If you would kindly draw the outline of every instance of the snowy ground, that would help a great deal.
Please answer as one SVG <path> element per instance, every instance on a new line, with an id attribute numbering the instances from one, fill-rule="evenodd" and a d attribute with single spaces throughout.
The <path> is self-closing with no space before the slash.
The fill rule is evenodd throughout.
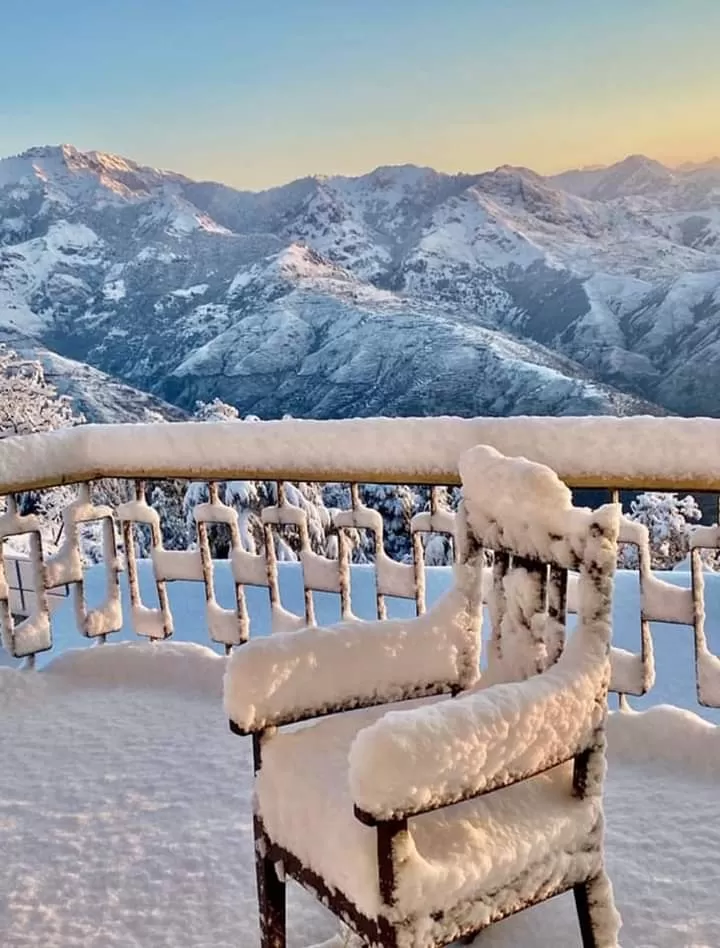
<path id="1" fill-rule="evenodd" d="M 223 657 L 193 644 L 119 644 L 67 652 L 78 640 L 60 614 L 57 652 L 66 651 L 37 674 L 0 668 L 0 945 L 7 948 L 253 948 L 258 944 L 251 840 L 250 765 L 247 741 L 229 734 L 220 701 Z M 657 707 L 645 714 L 615 715 L 611 722 L 607 810 L 609 867 L 625 923 L 621 941 L 624 948 L 716 948 L 720 943 L 720 810 L 717 794 L 720 771 L 720 729 L 691 713 Z M 580 948 L 571 897 L 563 897 L 492 928 L 477 943 L 485 948 Z M 694 708 L 690 629 L 668 627 L 657 637 L 659 666 L 656 701 L 674 700 Z M 334 922 L 315 902 L 293 889 L 289 913 L 291 947 L 305 948 L 334 934 Z M 184 620 L 177 637 L 200 638 L 203 589 L 182 590 L 179 585 L 172 590 Z M 630 613 L 632 577 L 626 578 L 616 609 Z M 283 579 L 288 606 L 294 605 L 297 579 L 289 569 Z M 620 644 L 636 642 L 637 627 L 622 632 Z M 438 589 L 446 580 L 440 572 L 431 580 Z M 370 580 L 360 574 L 357 589 Z"/>

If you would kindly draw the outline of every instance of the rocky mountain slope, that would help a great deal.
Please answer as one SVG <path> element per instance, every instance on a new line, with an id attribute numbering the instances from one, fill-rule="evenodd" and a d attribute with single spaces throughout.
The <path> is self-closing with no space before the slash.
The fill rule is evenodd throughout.
<path id="1" fill-rule="evenodd" d="M 185 408 L 217 395 L 247 413 L 325 417 L 374 413 L 560 413 L 653 411 L 720 414 L 720 160 L 674 170 L 637 155 L 609 168 L 573 171 L 547 179 L 523 168 L 501 167 L 490 173 L 451 176 L 416 167 L 381 168 L 361 178 L 309 178 L 258 194 L 138 166 L 127 159 L 60 146 L 39 148 L 0 162 L 0 328 L 31 338 L 62 357 L 90 365 Z"/>
<path id="2" fill-rule="evenodd" d="M 100 423 L 119 423 L 187 420 L 188 413 L 174 405 L 148 393 L 134 388 L 105 373 L 86 364 L 58 355 L 34 339 L 0 330 L 0 341 L 25 358 L 39 361 L 43 367 L 45 379 L 52 384 L 59 395 L 67 395 L 71 400 L 75 413 L 83 416 L 87 422 Z"/>

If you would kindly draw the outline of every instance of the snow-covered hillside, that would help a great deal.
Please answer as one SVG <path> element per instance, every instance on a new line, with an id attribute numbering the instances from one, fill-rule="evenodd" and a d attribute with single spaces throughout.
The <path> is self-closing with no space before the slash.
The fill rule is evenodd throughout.
<path id="1" fill-rule="evenodd" d="M 143 167 L 123 158 L 61 146 L 38 148 L 0 162 L 0 327 L 32 337 L 62 356 L 79 360 L 189 409 L 196 398 L 223 397 L 244 412 L 325 416 L 356 414 L 627 412 L 654 410 L 648 401 L 680 413 L 720 414 L 720 329 L 720 162 L 671 168 L 637 155 L 608 168 L 572 171 L 546 179 L 527 169 L 505 166 L 483 174 L 450 175 L 412 166 L 379 168 L 362 178 L 311 177 L 258 194 Z"/>
<path id="2" fill-rule="evenodd" d="M 39 361 L 43 367 L 44 377 L 59 395 L 68 397 L 75 414 L 83 417 L 87 422 L 108 424 L 140 422 L 179 421 L 187 418 L 187 412 L 157 397 L 132 387 L 85 363 L 61 356 L 30 337 L 22 336 L 0 329 L 0 344 L 4 344 L 24 358 Z"/>

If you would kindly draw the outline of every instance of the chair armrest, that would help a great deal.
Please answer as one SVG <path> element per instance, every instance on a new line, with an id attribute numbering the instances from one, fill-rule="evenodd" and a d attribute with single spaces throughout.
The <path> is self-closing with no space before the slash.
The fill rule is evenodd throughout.
<path id="1" fill-rule="evenodd" d="M 456 692 L 470 686 L 477 678 L 479 663 L 479 617 L 468 612 L 467 598 L 456 588 L 447 593 L 428 613 L 415 619 L 366 622 L 355 619 L 324 628 L 313 627 L 251 641 L 236 650 L 229 661 L 224 680 L 224 705 L 234 732 L 247 734 L 333 712 L 446 692 Z"/>
<path id="2" fill-rule="evenodd" d="M 448 701 L 409 710 L 392 711 L 358 733 L 349 751 L 349 782 L 357 817 L 367 823 L 400 820 L 478 796 L 541 773 L 573 758 L 595 744 L 606 715 L 606 699 L 610 668 L 607 657 L 583 653 L 582 643 L 571 640 L 559 662 L 545 673 L 521 682 L 495 685 Z"/>

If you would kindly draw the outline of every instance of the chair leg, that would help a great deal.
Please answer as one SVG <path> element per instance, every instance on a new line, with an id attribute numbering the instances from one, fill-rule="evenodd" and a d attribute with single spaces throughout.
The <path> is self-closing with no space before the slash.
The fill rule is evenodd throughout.
<path id="1" fill-rule="evenodd" d="M 619 917 L 615 909 L 611 886 L 606 874 L 603 872 L 584 883 L 574 886 L 574 894 L 583 948 L 616 948 L 619 925 Z"/>
<path id="2" fill-rule="evenodd" d="M 285 882 L 279 878 L 274 863 L 266 856 L 261 854 L 256 845 L 256 868 L 258 903 L 261 939 L 261 948 L 286 948 L 286 899 Z M 264 846 L 258 848 L 264 851 Z"/>

